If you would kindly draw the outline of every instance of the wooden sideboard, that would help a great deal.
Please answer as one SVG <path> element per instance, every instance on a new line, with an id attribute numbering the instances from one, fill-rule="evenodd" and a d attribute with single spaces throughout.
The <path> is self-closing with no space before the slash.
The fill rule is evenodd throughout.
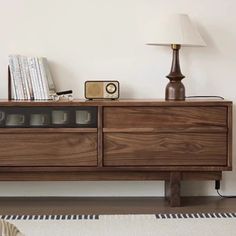
<path id="1" fill-rule="evenodd" d="M 170 200 L 171 206 L 180 206 L 180 185 L 182 180 L 221 180 L 222 172 L 232 170 L 232 102 L 219 100 L 198 100 L 176 101 L 148 100 L 89 101 L 76 100 L 74 101 L 44 102 L 34 101 L 0 101 L 0 181 L 32 181 L 36 180 L 45 181 L 69 180 L 164 180 L 166 197 Z"/>

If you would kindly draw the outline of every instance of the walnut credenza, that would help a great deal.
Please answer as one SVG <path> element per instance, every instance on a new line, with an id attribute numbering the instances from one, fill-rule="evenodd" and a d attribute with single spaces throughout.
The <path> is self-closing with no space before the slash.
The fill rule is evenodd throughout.
<path id="1" fill-rule="evenodd" d="M 108 101 L 79 101 L 66 102 L 0 101 L 0 180 L 7 181 L 29 181 L 38 180 L 43 181 L 72 180 L 165 180 L 165 192 L 169 199 L 172 206 L 180 206 L 180 184 L 182 180 L 221 180 L 222 171 L 228 171 L 232 169 L 232 102 L 219 100 L 213 101 L 191 100 L 175 102 L 156 100 L 130 100 Z"/>

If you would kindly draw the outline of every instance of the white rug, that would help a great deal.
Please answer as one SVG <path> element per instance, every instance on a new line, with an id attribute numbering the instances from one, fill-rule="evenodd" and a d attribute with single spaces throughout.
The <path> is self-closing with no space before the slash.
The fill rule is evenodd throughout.
<path id="1" fill-rule="evenodd" d="M 223 213 L 221 214 L 171 214 L 149 215 L 113 215 L 87 216 L 83 215 L 77 216 L 29 216 L 4 216 L 5 220 L 16 225 L 25 236 L 173 236 L 236 236 L 236 213 Z"/>

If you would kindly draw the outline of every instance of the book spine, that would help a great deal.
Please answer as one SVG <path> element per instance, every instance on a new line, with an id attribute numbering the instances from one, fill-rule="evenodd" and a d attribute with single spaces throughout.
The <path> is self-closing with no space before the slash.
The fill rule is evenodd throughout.
<path id="1" fill-rule="evenodd" d="M 54 95 L 56 93 L 56 89 L 53 81 L 52 75 L 51 75 L 48 63 L 47 58 L 43 57 L 42 60 L 43 65 L 45 70 L 47 81 L 48 86 L 49 90 L 49 95 L 51 99 L 53 94 Z"/>
<path id="2" fill-rule="evenodd" d="M 36 68 L 37 78 L 38 76 L 39 87 L 40 91 L 41 99 L 46 99 L 46 96 L 43 84 L 43 80 L 42 75 L 40 69 L 39 61 L 37 57 L 35 57 L 34 60 Z"/>
<path id="3" fill-rule="evenodd" d="M 37 72 L 35 59 L 33 56 L 32 61 L 33 71 L 35 80 L 36 86 L 38 97 L 39 101 L 40 99 L 41 101 L 42 97 L 39 81 L 39 77 Z"/>
<path id="4" fill-rule="evenodd" d="M 37 68 L 37 61 L 35 57 L 33 59 L 34 67 L 34 71 L 36 79 L 36 82 L 38 90 L 39 98 L 40 100 L 43 99 L 43 95 L 42 91 L 41 82 L 40 76 Z"/>
<path id="5" fill-rule="evenodd" d="M 46 73 L 43 62 L 42 63 L 42 58 L 38 58 L 38 61 L 41 75 L 42 79 L 43 86 L 45 98 L 48 99 L 50 99 L 50 96 L 48 84 L 47 80 Z"/>
<path id="6" fill-rule="evenodd" d="M 13 56 L 11 54 L 9 57 L 9 63 L 11 82 L 11 99 L 18 99 L 18 94 L 16 90 L 15 72 L 13 60 Z"/>
<path id="7" fill-rule="evenodd" d="M 13 84 L 12 83 L 11 81 L 11 95 L 10 99 L 15 100 L 16 98 L 15 89 Z"/>
<path id="8" fill-rule="evenodd" d="M 18 55 L 13 55 L 13 59 L 14 73 L 15 76 L 14 76 L 16 83 L 16 90 L 18 94 L 18 99 L 24 99 L 24 95 L 22 81 L 20 67 L 19 62 L 17 56 Z"/>
<path id="9" fill-rule="evenodd" d="M 33 90 L 32 81 L 30 74 L 28 61 L 27 58 L 28 57 L 22 56 L 22 61 L 23 67 L 25 71 L 26 78 L 26 82 L 28 87 L 29 97 L 29 99 L 34 100 L 34 94 Z"/>
<path id="10" fill-rule="evenodd" d="M 34 99 L 37 99 L 35 100 L 39 99 L 38 89 L 36 81 L 36 77 L 35 73 L 34 62 L 32 57 L 28 57 L 30 58 L 27 58 L 28 62 L 30 76 L 31 78 L 33 91 L 34 97 Z"/>
<path id="11" fill-rule="evenodd" d="M 22 84 L 23 90 L 24 99 L 28 99 L 26 100 L 30 99 L 29 90 L 28 84 L 27 81 L 25 68 L 23 62 L 23 56 L 17 56 L 19 64 L 21 75 Z"/>

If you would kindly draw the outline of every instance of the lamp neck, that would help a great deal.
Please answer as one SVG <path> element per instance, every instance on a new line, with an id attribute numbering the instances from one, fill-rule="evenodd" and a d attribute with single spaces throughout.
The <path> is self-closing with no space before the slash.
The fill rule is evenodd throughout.
<path id="1" fill-rule="evenodd" d="M 171 70 L 169 74 L 168 76 L 167 74 L 167 78 L 172 82 L 180 81 L 185 77 L 181 72 L 179 61 L 179 51 L 181 47 L 181 45 L 177 44 L 172 44 L 171 47 L 173 51 L 172 62 Z"/>
<path id="2" fill-rule="evenodd" d="M 176 44 L 172 44 L 171 47 L 173 51 L 173 53 L 172 64 L 170 73 L 166 76 L 170 81 L 166 87 L 166 91 L 165 96 L 166 100 L 185 100 L 185 88 L 181 80 L 185 77 L 181 72 L 179 61 L 179 50 L 181 47 L 181 45 Z"/>

